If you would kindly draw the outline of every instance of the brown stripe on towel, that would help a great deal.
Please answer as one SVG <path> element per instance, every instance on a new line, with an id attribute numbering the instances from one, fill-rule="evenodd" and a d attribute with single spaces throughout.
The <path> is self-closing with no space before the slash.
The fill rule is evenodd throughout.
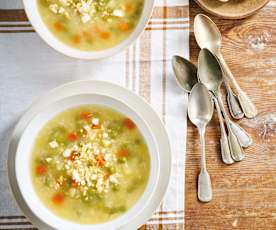
<path id="1" fill-rule="evenodd" d="M 145 29 L 146 31 L 157 30 L 187 30 L 190 28 L 188 27 L 170 27 L 156 28 L 146 27 Z M 19 29 L 17 30 L 11 30 L 7 29 L 5 30 L 0 30 L 0 33 L 33 33 L 36 31 L 33 29 L 27 29 L 23 30 Z"/>
<path id="2" fill-rule="evenodd" d="M 35 31 L 31 29 L 29 30 L 0 30 L 0 33 L 34 33 Z"/>
<path id="3" fill-rule="evenodd" d="M 152 18 L 163 18 L 163 15 L 164 7 L 167 12 L 167 18 L 176 18 L 183 17 L 188 18 L 188 13 L 189 9 L 188 6 L 175 6 L 165 7 L 159 6 L 161 7 L 155 7 L 152 14 Z M 0 10 L 0 22 L 4 22 L 2 21 L 9 22 L 28 21 L 28 19 L 23 9 L 15 10 L 2 10 L 4 9 Z"/>
<path id="4" fill-rule="evenodd" d="M 148 225 L 143 225 L 143 226 L 138 229 L 140 230 L 184 230 L 184 224 L 165 224 L 161 225 L 157 224 L 146 224 Z"/>
<path id="5" fill-rule="evenodd" d="M 0 222 L 0 226 L 5 226 L 16 225 L 32 225 L 32 223 L 30 222 L 2 222 L 4 223 Z M 0 228 L 1 230 L 1 227 Z"/>
<path id="6" fill-rule="evenodd" d="M 17 10 L 12 10 L 8 9 L 10 10 L 0 10 L 0 22 L 6 21 L 4 22 L 10 22 L 14 21 L 16 22 L 20 21 L 20 22 L 24 21 L 28 21 L 27 17 L 24 10 L 23 9 Z"/>
<path id="7" fill-rule="evenodd" d="M 28 22 L 27 22 L 24 24 L 20 24 L 20 22 L 16 21 L 16 22 L 12 24 L 0 24 L 0 27 L 32 27 L 32 25 Z M 189 25 L 189 21 L 185 21 L 177 20 L 175 21 L 168 21 L 167 20 L 166 25 Z M 162 19 L 159 21 L 154 21 L 150 20 L 147 27 L 150 28 L 151 28 L 151 25 L 162 25 L 164 24 L 164 20 L 163 22 Z M 7 21 L 3 22 L 5 23 Z M 17 23 L 19 24 L 16 24 Z"/>
<path id="8" fill-rule="evenodd" d="M 190 28 L 188 27 L 170 27 L 156 28 L 146 27 L 145 30 L 165 30 L 163 31 L 168 30 L 185 30 Z"/>
<path id="9" fill-rule="evenodd" d="M 24 216 L 15 215 L 13 216 L 0 216 L 0 221 L 3 219 L 26 219 L 26 217 Z"/>
<path id="10" fill-rule="evenodd" d="M 155 214 L 173 214 L 184 213 L 184 210 L 180 210 L 178 211 L 164 211 L 160 212 L 162 211 L 155 212 Z"/>
<path id="11" fill-rule="evenodd" d="M 27 24 L 0 24 L 0 28 L 2 27 L 6 28 L 4 27 L 12 27 L 10 28 L 15 27 L 31 27 L 31 24 L 29 23 L 25 23 Z"/>
<path id="12" fill-rule="evenodd" d="M 184 216 L 180 217 L 174 217 L 160 218 L 162 217 L 158 218 L 152 218 L 148 220 L 150 221 L 160 221 L 171 220 L 169 221 L 178 220 L 184 220 Z"/>
<path id="13" fill-rule="evenodd" d="M 18 227 L 10 228 L 0 228 L 3 230 L 38 230 L 38 228 L 32 227 L 28 227 L 24 228 L 26 227 L 22 227 L 16 226 Z"/>
<path id="14" fill-rule="evenodd" d="M 1 223 L 0 221 L 0 226 L 6 226 L 27 225 L 32 225 L 31 222 L 26 221 L 22 222 L 18 221 L 18 219 L 26 220 L 26 217 L 22 216 L 1 216 L 0 219 L 8 221 L 11 220 L 17 220 L 17 222 L 7 222 Z M 171 220 L 169 221 L 176 220 L 181 220 L 185 218 L 183 217 L 154 217 L 156 218 L 152 218 L 148 221 L 158 221 Z M 185 211 L 169 211 L 165 212 L 161 212 L 165 214 L 171 213 L 170 214 L 182 213 Z M 3 229 L 2 227 L 0 228 Z M 35 228 L 30 228 L 33 229 Z"/>
<path id="15" fill-rule="evenodd" d="M 168 25 L 179 24 L 189 24 L 189 23 L 188 19 L 187 21 L 175 20 L 177 21 L 166 21 L 167 26 Z M 162 19 L 159 21 L 154 21 L 150 20 L 148 24 L 149 25 L 160 25 L 164 24 L 164 20 L 163 22 Z"/>

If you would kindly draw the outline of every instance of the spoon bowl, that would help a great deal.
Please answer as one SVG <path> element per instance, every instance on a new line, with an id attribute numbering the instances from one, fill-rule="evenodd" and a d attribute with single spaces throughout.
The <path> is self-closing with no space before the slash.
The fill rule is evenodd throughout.
<path id="1" fill-rule="evenodd" d="M 174 73 L 175 76 L 178 84 L 185 92 L 190 93 L 190 92 L 194 85 L 198 82 L 197 75 L 197 70 L 196 66 L 186 59 L 176 55 L 172 57 L 172 65 Z"/>
<path id="2" fill-rule="evenodd" d="M 200 81 L 211 91 L 215 94 L 217 95 L 219 89 L 222 83 L 223 79 L 223 75 L 219 63 L 215 57 L 208 49 L 204 48 L 200 51 L 200 52 L 198 60 L 198 67 L 199 65 L 198 72 L 198 76 L 200 76 Z"/>
<path id="3" fill-rule="evenodd" d="M 192 90 L 189 98 L 188 113 L 189 118 L 194 125 L 198 127 L 202 127 L 206 126 L 209 121 L 211 120 L 213 113 L 213 103 L 208 90 L 202 83 L 197 83 L 193 88 Z"/>
<path id="4" fill-rule="evenodd" d="M 222 39 L 221 34 L 218 28 L 214 22 L 207 16 L 202 14 L 197 14 L 194 20 L 194 31 L 196 40 L 200 48 L 207 48 L 210 50 L 215 53 L 219 52 L 220 48 L 222 44 Z"/>

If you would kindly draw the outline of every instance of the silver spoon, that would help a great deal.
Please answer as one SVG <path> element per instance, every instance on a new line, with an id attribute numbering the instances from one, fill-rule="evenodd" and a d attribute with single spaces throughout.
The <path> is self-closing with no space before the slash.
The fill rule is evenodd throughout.
<path id="1" fill-rule="evenodd" d="M 200 173 L 198 177 L 198 199 L 203 202 L 208 202 L 212 200 L 212 189 L 211 180 L 206 167 L 205 144 L 205 130 L 207 125 L 211 119 L 213 114 L 213 103 L 209 92 L 207 88 L 201 83 L 197 83 L 192 89 L 189 97 L 188 110 L 188 114 L 189 118 L 194 125 L 197 126 L 199 133 L 200 137 L 201 149 L 201 162 L 200 164 L 201 168 Z"/>
<path id="2" fill-rule="evenodd" d="M 230 81 L 236 92 L 239 100 L 239 102 L 246 117 L 251 118 L 255 117 L 258 113 L 256 107 L 244 91 L 240 87 L 223 58 L 220 50 L 222 43 L 222 39 L 221 34 L 218 28 L 214 22 L 207 16 L 202 14 L 198 14 L 195 18 L 194 23 L 194 32 L 196 40 L 198 44 L 201 48 L 207 48 L 214 54 L 218 57 L 225 73 Z"/>
<path id="3" fill-rule="evenodd" d="M 176 55 L 172 57 L 172 65 L 174 73 L 175 76 L 178 84 L 185 92 L 190 93 L 193 86 L 197 83 L 198 83 L 197 72 L 197 67 L 192 63 L 186 59 Z"/>
<path id="4" fill-rule="evenodd" d="M 197 75 L 197 69 L 195 65 L 194 65 L 189 61 L 179 56 L 173 56 L 172 60 L 172 64 L 175 75 L 177 82 L 179 85 L 185 92 L 190 93 L 191 90 L 194 85 L 198 82 Z M 221 131 L 221 136 L 220 141 L 221 149 L 222 161 L 226 164 L 230 164 L 234 163 L 233 159 L 232 159 L 228 142 L 228 138 L 226 132 L 224 124 L 224 121 L 221 114 L 220 109 L 217 109 L 219 120 L 220 127 Z M 215 107 L 218 107 L 217 103 Z"/>
<path id="5" fill-rule="evenodd" d="M 221 110 L 224 116 L 225 122 L 228 129 L 228 139 L 232 158 L 236 161 L 241 161 L 244 157 L 244 153 L 239 141 L 233 132 L 231 125 L 230 126 L 231 121 L 225 111 L 221 97 L 220 90 L 221 84 L 223 80 L 223 76 L 221 68 L 216 58 L 210 51 L 206 49 L 202 49 L 200 52 L 198 62 L 198 75 L 201 82 L 214 94 L 214 98 L 216 106 L 217 106 L 217 110 Z"/>

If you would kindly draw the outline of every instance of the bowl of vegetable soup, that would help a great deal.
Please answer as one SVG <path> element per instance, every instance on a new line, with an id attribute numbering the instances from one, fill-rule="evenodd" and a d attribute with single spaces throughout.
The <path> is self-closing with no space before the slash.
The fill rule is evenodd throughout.
<path id="1" fill-rule="evenodd" d="M 155 138 L 146 122 L 132 108 L 120 101 L 108 96 L 96 94 L 80 94 L 61 99 L 47 106 L 35 116 L 25 129 L 20 139 L 16 153 L 15 164 L 16 179 L 20 190 L 27 205 L 37 217 L 55 229 L 117 229 L 130 222 L 140 213 L 155 192 L 160 170 L 160 161 Z"/>
<path id="2" fill-rule="evenodd" d="M 60 52 L 68 56 L 83 59 L 98 59 L 113 55 L 121 51 L 137 39 L 145 27 L 150 17 L 153 8 L 154 0 L 24 0 L 24 4 L 26 13 L 35 30 L 48 45 Z"/>

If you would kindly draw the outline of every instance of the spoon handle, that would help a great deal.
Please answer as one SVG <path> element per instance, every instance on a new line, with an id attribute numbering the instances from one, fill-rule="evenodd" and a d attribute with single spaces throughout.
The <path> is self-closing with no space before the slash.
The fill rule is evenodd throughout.
<path id="1" fill-rule="evenodd" d="M 212 200 L 212 189 L 211 180 L 209 175 L 207 171 L 206 165 L 205 148 L 205 127 L 199 129 L 200 138 L 201 148 L 201 169 L 200 173 L 198 177 L 198 199 L 202 202 L 208 202 Z"/>
<path id="2" fill-rule="evenodd" d="M 229 109 L 231 116 L 235 119 L 240 119 L 244 117 L 244 114 L 240 106 L 238 99 L 234 94 L 230 86 L 226 80 L 224 80 L 224 83 L 227 90 L 227 101 Z"/>
<path id="3" fill-rule="evenodd" d="M 238 140 L 241 146 L 246 148 L 250 146 L 253 142 L 251 138 L 247 132 L 236 123 L 231 120 L 226 112 L 224 108 L 223 102 L 222 101 L 220 92 L 218 92 L 218 99 L 220 107 L 222 111 L 223 115 L 225 119 L 225 121 L 228 127 L 228 131 L 230 128 L 231 130 Z"/>
<path id="4" fill-rule="evenodd" d="M 248 96 L 247 95 L 240 87 L 233 75 L 231 71 L 225 61 L 220 52 L 218 56 L 218 57 L 225 73 L 228 77 L 236 91 L 240 104 L 244 113 L 247 118 L 252 118 L 256 116 L 258 112 L 255 106 Z"/>
<path id="5" fill-rule="evenodd" d="M 229 131 L 228 134 L 228 139 L 229 143 L 232 156 L 232 158 L 236 161 L 240 161 L 244 159 L 245 155 L 243 150 L 237 138 L 231 130 L 227 130 Z"/>
<path id="6" fill-rule="evenodd" d="M 231 121 L 226 112 L 221 98 L 220 94 L 219 92 L 217 97 L 220 108 L 224 116 L 226 125 L 227 125 L 228 131 L 228 140 L 231 154 L 232 158 L 236 161 L 241 161 L 244 157 L 244 152 L 238 139 L 233 132 L 232 129 L 231 124 L 230 126 Z"/>
<path id="7" fill-rule="evenodd" d="M 226 164 L 233 164 L 234 162 L 231 156 L 231 154 L 230 149 L 226 132 L 224 124 L 224 122 L 223 118 L 221 114 L 221 110 L 218 103 L 217 99 L 214 96 L 213 98 L 216 108 L 219 120 L 220 127 L 221 131 L 221 136 L 220 140 L 221 148 L 222 161 Z"/>
<path id="8" fill-rule="evenodd" d="M 253 117 L 257 116 L 258 112 L 255 106 L 248 96 L 244 91 L 240 91 L 238 94 L 238 98 L 245 115 L 248 118 L 255 118 Z"/>
<path id="9" fill-rule="evenodd" d="M 230 125 L 233 132 L 238 139 L 242 147 L 246 148 L 252 145 L 253 144 L 253 140 L 252 139 L 246 131 L 240 126 L 236 123 L 234 122 L 230 122 Z"/>

